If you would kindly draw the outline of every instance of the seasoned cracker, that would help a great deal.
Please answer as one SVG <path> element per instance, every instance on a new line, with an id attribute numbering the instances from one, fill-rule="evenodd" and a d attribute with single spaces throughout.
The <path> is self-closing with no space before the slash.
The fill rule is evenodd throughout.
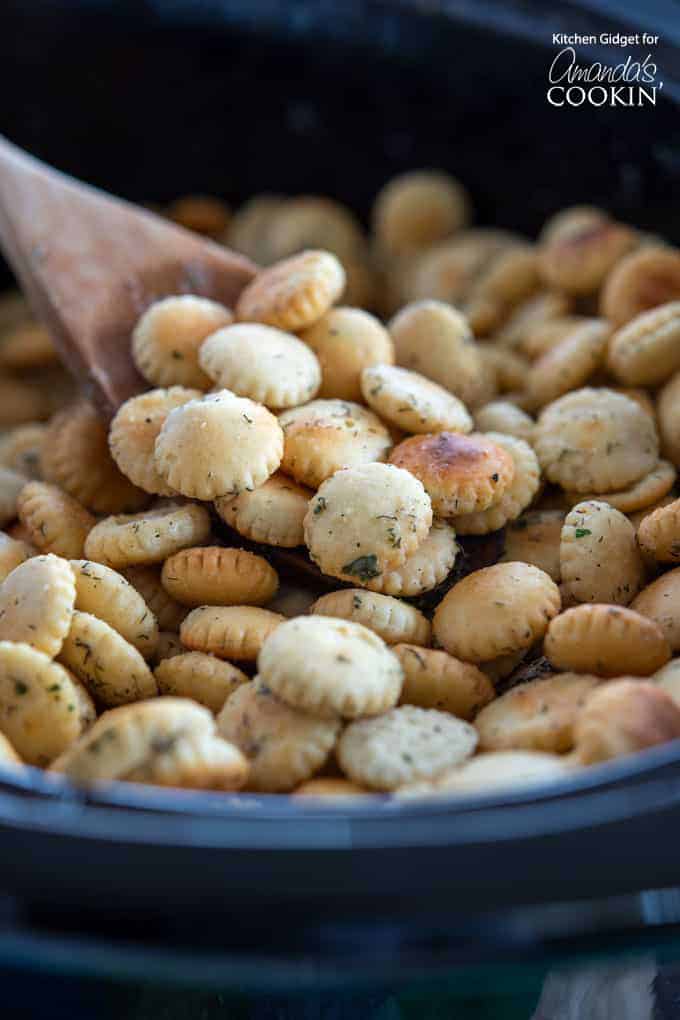
<path id="1" fill-rule="evenodd" d="M 444 431 L 468 433 L 472 430 L 473 422 L 464 404 L 455 396 L 418 373 L 388 364 L 377 364 L 365 369 L 361 376 L 361 389 L 366 403 L 388 423 L 407 432 L 420 434 Z"/>
<path id="2" fill-rule="evenodd" d="M 497 400 L 488 403 L 475 410 L 474 421 L 476 430 L 480 432 L 495 432 L 516 437 L 530 443 L 532 442 L 535 424 L 533 419 L 519 407 L 507 400 Z"/>
<path id="3" fill-rule="evenodd" d="M 228 791 L 240 789 L 246 782 L 249 772 L 249 766 L 246 758 L 234 745 L 216 736 L 203 734 L 181 736 L 169 746 L 161 744 L 153 746 L 150 757 L 126 775 L 124 781 L 178 788 Z"/>
<path id="4" fill-rule="evenodd" d="M 58 654 L 69 630 L 76 597 L 76 590 L 73 570 L 67 561 L 54 555 L 49 554 L 33 557 L 20 564 L 5 578 L 0 589 L 0 640 L 26 643 L 52 658 Z"/>
<path id="5" fill-rule="evenodd" d="M 132 355 L 138 369 L 148 382 L 158 387 L 169 387 L 177 385 L 205 390 L 211 386 L 209 377 L 201 369 L 198 359 L 199 350 L 206 337 L 233 321 L 232 313 L 226 307 L 209 299 L 192 295 L 169 296 L 153 303 L 144 313 L 135 327 L 132 337 Z"/>
<path id="6" fill-rule="evenodd" d="M 278 574 L 264 558 L 241 549 L 208 546 L 181 550 L 165 560 L 160 579 L 167 592 L 179 603 L 193 607 L 204 605 L 264 605 L 274 597 L 278 587 Z"/>
<path id="7" fill-rule="evenodd" d="M 341 716 L 348 718 L 380 714 L 395 705 L 401 690 L 403 672 L 398 660 L 378 635 L 359 623 L 322 616 L 309 616 L 286 621 L 264 642 L 258 657 L 258 669 L 261 679 L 279 698 L 295 708 L 319 716 Z"/>
<path id="8" fill-rule="evenodd" d="M 560 547 L 561 535 L 565 514 L 560 510 L 537 510 L 525 513 L 515 520 L 508 523 L 504 538 L 504 550 L 499 562 L 518 561 L 534 565 L 549 575 L 557 585 L 561 580 Z"/>
<path id="9" fill-rule="evenodd" d="M 513 309 L 540 290 L 541 283 L 538 271 L 538 257 L 534 246 L 523 242 L 516 242 L 497 253 L 473 280 L 462 307 L 475 334 L 484 336 L 499 328 L 509 316 Z"/>
<path id="10" fill-rule="evenodd" d="M 397 792 L 397 796 L 440 796 L 494 793 L 501 790 L 507 793 L 530 786 L 552 783 L 569 775 L 574 771 L 574 765 L 567 757 L 540 751 L 515 750 L 511 751 L 493 751 L 475 755 L 460 766 L 447 771 L 430 782 L 418 783 L 404 787 Z"/>
<path id="11" fill-rule="evenodd" d="M 406 254 L 425 249 L 465 226 L 469 218 L 470 204 L 467 194 L 460 183 L 450 175 L 437 171 L 420 170 L 408 172 L 392 178 L 381 190 L 376 197 L 372 212 L 372 223 L 378 244 L 386 251 L 395 254 Z"/>
<path id="12" fill-rule="evenodd" d="M 574 742 L 573 729 L 575 721 L 589 693 L 600 681 L 598 677 L 568 672 L 519 684 L 508 691 L 482 710 L 475 719 L 475 726 L 478 732 L 480 750 L 486 751 L 523 749 L 563 753 L 572 749 Z"/>
<path id="13" fill-rule="evenodd" d="M 185 505 L 174 505 L 133 515 L 118 515 L 104 518 L 89 532 L 85 545 L 85 557 L 117 569 L 135 565 L 145 565 L 159 563 L 180 549 L 187 548 L 207 539 L 210 533 L 210 519 L 207 510 L 197 504 L 189 503 Z"/>
<path id="14" fill-rule="evenodd" d="M 472 720 L 480 709 L 494 699 L 495 694 L 493 686 L 485 674 L 475 666 L 455 658 L 444 651 L 427 648 L 414 644 L 400 643 L 393 648 L 404 670 L 404 681 L 399 703 L 444 711 L 466 720 Z"/>
<path id="15" fill-rule="evenodd" d="M 180 626 L 180 636 L 182 643 L 187 649 L 201 651 L 226 659 L 241 661 L 255 661 L 265 641 L 286 618 L 280 614 L 258 607 L 247 607 L 241 606 L 221 607 L 201 606 L 190 612 Z"/>
<path id="16" fill-rule="evenodd" d="M 661 744 L 680 737 L 680 709 L 663 689 L 650 683 L 626 679 L 622 679 L 597 687 L 589 696 L 574 725 L 575 755 L 580 764 L 594 764 Z"/>
<path id="17" fill-rule="evenodd" d="M 629 513 L 647 508 L 652 509 L 654 504 L 665 497 L 672 488 L 676 479 L 676 471 L 672 464 L 665 460 L 659 460 L 656 465 L 651 471 L 629 487 L 620 491 L 606 493 L 606 502 L 622 512 Z M 564 497 L 569 507 L 585 499 L 599 499 L 598 494 L 591 494 L 585 495 L 577 493 L 565 492 Z"/>
<path id="18" fill-rule="evenodd" d="M 68 559 L 82 557 L 85 543 L 96 522 L 94 517 L 76 500 L 56 486 L 34 480 L 28 483 L 21 489 L 17 501 L 17 509 L 20 520 L 27 528 L 31 543 L 45 553 L 53 553 Z"/>
<path id="19" fill-rule="evenodd" d="M 658 439 L 654 422 L 634 401 L 606 388 L 585 388 L 570 392 L 547 406 L 540 415 L 535 430 L 534 445 L 540 464 L 549 479 L 572 491 L 604 493 L 621 489 L 631 485 L 653 470 L 658 461 Z"/>
<path id="20" fill-rule="evenodd" d="M 157 471 L 154 455 L 155 443 L 170 411 L 192 400 L 200 399 L 202 391 L 179 386 L 174 386 L 167 389 L 155 389 L 131 398 L 122 404 L 111 423 L 108 439 L 111 454 L 121 472 L 144 492 L 170 497 L 174 492 Z"/>
<path id="21" fill-rule="evenodd" d="M 560 541 L 560 565 L 562 580 L 577 602 L 609 603 L 628 606 L 642 586 L 645 572 L 633 525 L 624 515 L 606 502 L 586 500 L 575 505 L 565 519 Z"/>
<path id="22" fill-rule="evenodd" d="M 445 770 L 461 763 L 471 756 L 477 744 L 477 734 L 473 726 L 444 712 L 405 704 L 373 719 L 362 719 L 349 724 L 338 741 L 337 755 L 341 768 L 352 781 L 373 789 L 389 791 L 416 780 L 432 778 Z"/>
<path id="23" fill-rule="evenodd" d="M 431 631 L 430 623 L 424 615 L 413 606 L 389 596 L 354 588 L 331 592 L 318 598 L 309 610 L 311 614 L 350 620 L 363 625 L 374 631 L 389 645 L 394 645 L 400 642 L 412 642 L 418 645 L 426 646 L 430 643 Z"/>
<path id="24" fill-rule="evenodd" d="M 385 459 L 392 445 L 392 439 L 387 428 L 374 413 L 358 404 L 335 400 L 317 400 L 284 413 L 279 418 L 284 435 L 284 449 L 281 464 L 282 470 L 301 484 L 315 489 L 340 469 L 351 468 Z"/>
<path id="25" fill-rule="evenodd" d="M 444 302 L 425 300 L 406 305 L 391 321 L 388 328 L 394 344 L 397 365 L 417 372 L 441 386 L 468 404 L 474 404 L 478 398 L 483 376 L 482 360 L 468 321 L 459 311 Z"/>
<path id="26" fill-rule="evenodd" d="M 218 388 L 230 390 L 238 396 L 248 398 L 272 408 L 293 407 L 310 400 L 316 395 L 321 383 L 321 368 L 315 355 L 308 346 L 296 337 L 279 329 L 259 323 L 239 323 L 214 332 L 201 344 L 198 363 Z"/>
<path id="27" fill-rule="evenodd" d="M 53 662 L 43 652 L 24 643 L 2 640 L 0 644 L 0 728 L 22 759 L 28 764 L 44 767 L 78 739 L 81 734 L 95 719 L 95 708 L 89 696 L 82 686 L 65 668 Z"/>
<path id="28" fill-rule="evenodd" d="M 177 407 L 168 414 L 155 444 L 155 460 L 158 471 L 170 487 L 186 496 L 206 500 L 229 494 L 235 496 L 245 489 L 252 489 L 263 483 L 279 466 L 283 452 L 283 434 L 277 419 L 264 407 L 244 398 L 239 398 L 227 390 L 221 390 Z"/>
<path id="29" fill-rule="evenodd" d="M 604 677 L 620 676 L 625 674 L 649 676 L 666 663 L 670 657 L 670 648 L 662 630 L 655 622 L 628 608 L 603 604 L 586 603 L 567 610 L 550 623 L 545 640 L 545 654 L 558 669 L 593 674 Z"/>
<path id="30" fill-rule="evenodd" d="M 455 530 L 449 523 L 435 519 L 427 536 L 420 544 L 415 552 L 411 553 L 402 564 L 370 578 L 360 578 L 360 584 L 369 590 L 395 596 L 410 597 L 430 591 L 446 579 L 453 568 L 459 551 Z"/>
<path id="31" fill-rule="evenodd" d="M 315 354 L 321 367 L 321 386 L 319 392 L 320 398 L 362 401 L 361 375 L 363 371 L 373 365 L 394 363 L 394 347 L 388 331 L 376 317 L 359 308 L 347 307 L 338 307 L 330 310 L 315 324 L 301 333 L 301 338 Z"/>
<path id="32" fill-rule="evenodd" d="M 637 596 L 631 604 L 632 609 L 657 623 L 663 632 L 673 653 L 680 651 L 680 568 L 676 568 L 662 575 L 644 588 Z"/>
<path id="33" fill-rule="evenodd" d="M 36 422 L 18 426 L 6 432 L 0 439 L 0 466 L 16 472 L 30 480 L 42 480 L 42 474 L 40 462 L 42 445 L 47 428 L 45 424 Z"/>
<path id="34" fill-rule="evenodd" d="M 76 592 L 75 609 L 93 615 L 107 623 L 139 651 L 146 660 L 154 657 L 158 640 L 158 626 L 155 616 L 140 594 L 125 577 L 103 564 L 81 559 L 69 561 L 75 578 Z"/>
<path id="35" fill-rule="evenodd" d="M 608 352 L 608 367 L 615 377 L 625 384 L 631 386 L 653 386 L 663 383 L 680 368 L 680 301 L 673 301 L 638 315 L 613 335 Z"/>
<path id="36" fill-rule="evenodd" d="M 203 705 L 216 715 L 221 710 L 226 700 L 240 685 L 249 682 L 249 677 L 230 663 L 209 654 L 194 651 L 173 655 L 164 659 L 155 668 L 154 675 L 161 695 L 189 698 Z"/>
<path id="37" fill-rule="evenodd" d="M 620 260 L 606 279 L 600 295 L 600 312 L 618 329 L 640 314 L 658 306 L 680 299 L 680 251 L 666 246 L 647 245 L 639 248 Z"/>
<path id="38" fill-rule="evenodd" d="M 427 536 L 432 522 L 432 513 L 430 500 L 420 481 L 407 471 L 394 466 L 375 463 L 338 472 L 322 484 L 309 506 L 304 522 L 305 540 L 312 558 L 324 573 L 352 581 L 366 582 L 405 562 Z"/>
<path id="39" fill-rule="evenodd" d="M 109 452 L 107 424 L 88 401 L 81 400 L 66 408 L 52 419 L 44 437 L 41 450 L 41 470 L 45 480 L 58 486 L 84 506 L 97 513 L 135 512 L 148 504 L 148 495 L 134 485 L 119 469 Z"/>
<path id="40" fill-rule="evenodd" d="M 279 262 L 259 272 L 253 281 L 245 287 L 240 296 L 236 308 L 236 316 L 239 321 L 258 322 L 295 333 L 316 323 L 340 297 L 345 287 L 345 275 L 340 261 L 330 251 L 308 250 Z"/>
<path id="41" fill-rule="evenodd" d="M 187 608 L 174 600 L 165 590 L 161 582 L 160 569 L 154 566 L 132 566 L 124 569 L 123 574 L 133 587 L 142 597 L 155 618 L 161 631 L 178 632 L 181 623 L 188 614 Z"/>
<path id="42" fill-rule="evenodd" d="M 553 289 L 577 296 L 595 293 L 613 267 L 637 245 L 637 238 L 634 230 L 605 216 L 590 220 L 585 217 L 580 225 L 573 218 L 568 227 L 564 223 L 550 231 L 540 250 L 540 271 L 545 283 Z"/>
<path id="43" fill-rule="evenodd" d="M 86 612 L 73 611 L 70 628 L 61 648 L 60 661 L 69 667 L 99 701 L 107 706 L 115 706 L 152 697 L 158 693 L 154 677 L 139 651 L 107 623 Z"/>
<path id="44" fill-rule="evenodd" d="M 0 467 L 0 525 L 5 526 L 17 516 L 19 495 L 28 481 L 27 477 L 11 469 Z"/>
<path id="45" fill-rule="evenodd" d="M 644 517 L 639 525 L 637 535 L 641 550 L 655 561 L 663 563 L 680 563 L 680 498 L 653 511 Z"/>
<path id="46" fill-rule="evenodd" d="M 340 727 L 340 720 L 331 718 L 321 719 L 296 710 L 278 699 L 260 679 L 243 684 L 228 698 L 217 719 L 217 724 L 220 735 L 239 747 L 250 763 L 249 789 L 264 792 L 281 792 L 294 789 L 299 783 L 309 778 L 323 765 L 335 744 Z"/>
<path id="47" fill-rule="evenodd" d="M 526 381 L 531 406 L 535 408 L 543 407 L 565 394 L 584 386 L 598 372 L 604 361 L 611 332 L 610 324 L 604 319 L 586 319 L 558 343 L 534 362 L 529 371 Z"/>
<path id="48" fill-rule="evenodd" d="M 52 764 L 52 771 L 64 773 L 75 783 L 85 783 L 107 780 L 125 780 L 132 770 L 143 766 L 159 751 L 169 751 L 180 740 L 188 736 L 212 736 L 215 731 L 215 720 L 208 710 L 187 699 L 157 698 L 112 709 L 103 713 L 87 733 Z"/>
<path id="49" fill-rule="evenodd" d="M 303 524 L 309 501 L 313 494 L 311 490 L 299 485 L 281 472 L 277 472 L 251 492 L 245 491 L 234 497 L 220 497 L 215 502 L 215 509 L 222 519 L 242 536 L 256 542 L 282 547 L 294 547 L 304 544 L 304 531 Z"/>
<path id="50" fill-rule="evenodd" d="M 340 258 L 344 266 L 345 259 L 357 254 L 365 244 L 361 224 L 347 207 L 327 197 L 304 195 L 278 202 L 277 208 L 272 210 L 267 228 L 267 253 L 270 261 L 286 258 L 306 249 L 319 249 L 331 252 Z"/>
<path id="51" fill-rule="evenodd" d="M 455 527 L 458 534 L 486 534 L 504 527 L 510 521 L 515 520 L 532 501 L 537 494 L 540 484 L 540 468 L 536 456 L 530 445 L 522 439 L 494 432 L 486 434 L 486 438 L 509 453 L 514 463 L 514 476 L 499 501 L 487 509 L 463 515 L 457 515 L 454 520 Z"/>
<path id="52" fill-rule="evenodd" d="M 461 580 L 448 592 L 437 608 L 433 622 L 434 639 L 449 653 L 466 661 L 478 663 L 527 649 L 545 634 L 550 620 L 560 611 L 560 598 L 557 586 L 545 572 L 531 565 L 522 563 L 501 563 L 474 572 Z"/>
<path id="53" fill-rule="evenodd" d="M 252 259 L 257 264 L 266 265 L 273 261 L 271 246 L 271 228 L 274 215 L 284 206 L 284 200 L 278 195 L 264 193 L 255 196 L 242 204 L 233 215 L 228 228 L 226 240 L 230 247 Z"/>
<path id="54" fill-rule="evenodd" d="M 515 473 L 515 463 L 512 455 L 502 446 L 483 435 L 476 433 L 468 435 L 441 431 L 435 435 L 415 436 L 405 440 L 393 449 L 389 461 L 400 468 L 405 469 L 421 481 L 431 500 L 434 511 L 440 517 L 455 517 L 485 510 L 499 503 L 513 480 Z"/>

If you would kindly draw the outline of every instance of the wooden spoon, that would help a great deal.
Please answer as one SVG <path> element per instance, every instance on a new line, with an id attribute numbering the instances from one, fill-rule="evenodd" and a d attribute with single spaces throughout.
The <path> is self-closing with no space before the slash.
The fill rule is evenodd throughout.
<path id="1" fill-rule="evenodd" d="M 102 411 L 110 416 L 125 399 L 147 387 L 130 358 L 130 335 L 135 322 L 148 305 L 162 296 L 184 293 L 200 294 L 232 306 L 243 288 L 252 278 L 257 268 L 246 259 L 134 205 L 108 195 L 59 172 L 32 157 L 0 136 L 0 246 L 16 275 L 35 314 L 51 332 L 64 361 Z"/>

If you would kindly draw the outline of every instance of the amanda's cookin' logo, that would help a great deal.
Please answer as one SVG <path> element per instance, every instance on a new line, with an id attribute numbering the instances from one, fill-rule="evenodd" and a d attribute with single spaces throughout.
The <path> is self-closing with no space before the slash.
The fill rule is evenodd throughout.
<path id="1" fill-rule="evenodd" d="M 650 49 L 657 45 L 660 37 L 647 33 L 627 35 L 619 33 L 603 33 L 598 36 L 561 33 L 554 33 L 552 37 L 553 44 L 561 47 L 550 65 L 548 76 L 547 100 L 554 107 L 591 105 L 596 107 L 607 106 L 638 107 L 656 104 L 657 96 L 664 83 L 657 78 L 658 68 Z M 579 62 L 575 46 L 598 46 L 619 47 L 619 55 L 611 62 L 597 61 Z M 640 57 L 624 53 L 628 47 L 644 48 Z"/>

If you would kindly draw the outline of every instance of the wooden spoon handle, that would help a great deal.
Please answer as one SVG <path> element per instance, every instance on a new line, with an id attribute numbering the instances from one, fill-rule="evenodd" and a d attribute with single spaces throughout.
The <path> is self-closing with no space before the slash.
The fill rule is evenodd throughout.
<path id="1" fill-rule="evenodd" d="M 145 386 L 132 363 L 129 348 L 131 328 L 148 304 L 162 296 L 179 293 L 197 293 L 233 305 L 243 287 L 252 279 L 256 268 L 244 258 L 152 214 L 81 183 L 45 165 L 0 137 L 0 245 L 16 274 L 35 313 L 50 330 L 67 365 L 109 414 L 125 399 Z"/>

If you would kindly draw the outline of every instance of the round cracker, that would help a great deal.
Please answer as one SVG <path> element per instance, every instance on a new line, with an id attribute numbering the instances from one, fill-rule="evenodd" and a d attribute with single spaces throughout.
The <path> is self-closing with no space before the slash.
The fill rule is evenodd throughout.
<path id="1" fill-rule="evenodd" d="M 220 496 L 215 502 L 215 508 L 220 517 L 241 535 L 253 541 L 280 547 L 294 547 L 304 544 L 304 519 L 313 491 L 297 484 L 282 472 L 277 472 L 251 492 L 245 491 L 233 498 Z"/>
<path id="2" fill-rule="evenodd" d="M 666 692 L 653 684 L 625 679 L 621 679 L 598 687 L 591 692 L 574 725 L 575 756 L 581 764 L 594 764 L 661 744 L 680 737 L 680 710 Z"/>
<path id="3" fill-rule="evenodd" d="M 389 333 L 376 317 L 359 308 L 338 307 L 330 310 L 315 324 L 301 333 L 301 338 L 315 354 L 321 367 L 321 383 L 319 394 L 322 398 L 358 401 L 362 400 L 361 376 L 365 368 L 378 364 L 394 364 L 394 348 Z"/>
<path id="4" fill-rule="evenodd" d="M 462 719 L 471 720 L 483 706 L 492 701 L 495 696 L 493 685 L 485 674 L 475 666 L 455 658 L 444 651 L 432 649 L 408 643 L 399 643 L 393 649 L 404 669 L 404 681 L 399 703 L 448 712 Z"/>
<path id="5" fill-rule="evenodd" d="M 404 676 L 399 661 L 378 635 L 359 623 L 319 616 L 311 616 L 285 621 L 264 643 L 258 657 L 258 671 L 263 682 L 281 699 L 295 708 L 319 716 L 342 716 L 346 718 L 378 714 L 396 705 Z"/>
<path id="6" fill-rule="evenodd" d="M 191 611 L 180 626 L 181 643 L 188 649 L 206 652 L 224 659 L 235 659 L 239 661 L 255 661 L 265 641 L 286 618 L 280 614 L 258 607 L 245 607 L 241 606 L 223 607 L 202 606 Z"/>
<path id="7" fill-rule="evenodd" d="M 258 322 L 285 330 L 295 332 L 311 326 L 321 318 L 342 294 L 345 284 L 345 275 L 341 263 L 330 251 L 308 250 L 279 262 L 259 272 L 253 281 L 245 287 L 240 296 L 236 308 L 236 316 L 239 321 Z"/>
<path id="8" fill-rule="evenodd" d="M 45 480 L 57 485 L 84 506 L 96 513 L 134 512 L 145 506 L 149 500 L 147 494 L 136 486 L 121 472 L 111 456 L 108 443 L 108 428 L 105 421 L 88 401 L 82 400 L 66 408 L 52 419 L 44 437 L 41 449 L 41 469 Z"/>
<path id="9" fill-rule="evenodd" d="M 132 337 L 132 354 L 136 367 L 148 382 L 158 387 L 168 387 L 177 385 L 205 390 L 210 387 L 210 380 L 199 366 L 198 355 L 203 339 L 234 320 L 230 310 L 215 301 L 193 295 L 168 296 L 150 305 L 135 326 Z"/>
<path id="10" fill-rule="evenodd" d="M 388 328 L 394 344 L 397 364 L 420 374 L 438 384 L 467 404 L 476 402 L 483 380 L 482 360 L 468 321 L 463 315 L 450 305 L 435 300 L 425 300 L 406 305 L 391 321 Z"/>
<path id="11" fill-rule="evenodd" d="M 133 515 L 120 515 L 108 517 L 99 522 L 90 532 L 85 543 L 85 557 L 117 569 L 135 565 L 146 565 L 160 562 L 181 549 L 189 547 L 207 539 L 210 532 L 210 519 L 207 510 L 197 504 L 169 506 Z"/>
<path id="12" fill-rule="evenodd" d="M 152 697 L 158 693 L 154 677 L 139 651 L 107 623 L 88 613 L 73 611 L 70 629 L 64 640 L 60 653 L 60 661 L 69 667 L 99 701 L 108 706 L 115 706 Z"/>
<path id="13" fill-rule="evenodd" d="M 502 563 L 473 572 L 451 588 L 437 608 L 433 622 L 434 639 L 449 653 L 464 660 L 477 663 L 514 653 L 530 647 L 545 634 L 550 620 L 560 611 L 560 598 L 558 588 L 548 575 L 536 567 L 521 563 Z"/>
<path id="14" fill-rule="evenodd" d="M 453 766 L 460 764 L 472 755 L 477 743 L 477 734 L 473 726 L 444 712 L 405 704 L 373 719 L 361 719 L 349 724 L 338 741 L 337 755 L 341 768 L 352 781 L 372 789 L 389 791 L 416 780 L 430 778 Z"/>
<path id="15" fill-rule="evenodd" d="M 504 535 L 504 550 L 499 562 L 511 562 L 516 561 L 531 564 L 539 568 L 549 575 L 555 583 L 559 584 L 561 580 L 560 549 L 561 533 L 565 515 L 562 510 L 538 510 L 525 513 L 514 521 L 509 522 Z"/>
<path id="16" fill-rule="evenodd" d="M 657 508 L 644 517 L 640 523 L 637 533 L 639 543 L 643 552 L 657 562 L 668 563 L 678 563 L 680 559 L 680 498 L 666 505 Z"/>
<path id="17" fill-rule="evenodd" d="M 322 484 L 309 506 L 304 522 L 305 540 L 312 558 L 324 573 L 352 581 L 366 582 L 405 562 L 407 556 L 414 552 L 428 534 L 432 521 L 430 500 L 420 481 L 408 472 L 394 466 L 375 463 L 338 472 Z"/>
<path id="18" fill-rule="evenodd" d="M 662 630 L 655 622 L 628 608 L 594 603 L 586 603 L 567 610 L 550 623 L 545 640 L 545 654 L 557 668 L 606 677 L 620 676 L 624 674 L 647 676 L 659 669 L 670 658 L 670 649 Z"/>
<path id="19" fill-rule="evenodd" d="M 389 461 L 400 468 L 405 469 L 421 481 L 431 500 L 434 512 L 443 517 L 455 517 L 485 510 L 499 502 L 514 478 L 515 468 L 513 457 L 506 449 L 481 434 L 462 435 L 448 432 L 442 432 L 435 435 L 415 436 L 405 440 L 393 449 Z"/>
<path id="20" fill-rule="evenodd" d="M 173 599 L 182 604 L 193 607 L 204 605 L 264 605 L 274 597 L 278 587 L 278 574 L 264 558 L 244 550 L 209 546 L 181 550 L 165 560 L 160 580 Z"/>
<path id="21" fill-rule="evenodd" d="M 169 413 L 156 440 L 154 457 L 158 471 L 170 487 L 186 496 L 209 500 L 228 494 L 234 496 L 244 489 L 252 489 L 263 483 L 279 466 L 283 452 L 283 434 L 276 418 L 265 408 L 247 399 L 237 397 L 227 390 L 221 390 L 177 407 Z"/>
<path id="22" fill-rule="evenodd" d="M 155 442 L 170 412 L 191 400 L 199 399 L 202 395 L 200 390 L 176 386 L 166 389 L 155 389 L 131 398 L 122 404 L 111 423 L 108 440 L 112 456 L 118 467 L 135 485 L 148 493 L 170 496 L 175 493 L 158 472 L 154 457 Z"/>
<path id="23" fill-rule="evenodd" d="M 473 422 L 462 401 L 441 387 L 418 373 L 388 364 L 377 364 L 363 370 L 361 377 L 361 390 L 366 403 L 390 424 L 407 432 L 420 434 L 444 431 L 468 433 L 472 430 Z"/>
<path id="24" fill-rule="evenodd" d="M 0 728 L 24 761 L 28 764 L 44 767 L 71 745 L 95 719 L 95 709 L 91 699 L 80 683 L 64 668 L 51 660 L 42 652 L 26 644 L 2 640 L 0 644 Z"/>
<path id="25" fill-rule="evenodd" d="M 637 596 L 631 604 L 632 609 L 657 623 L 665 635 L 672 652 L 680 652 L 680 568 L 676 568 L 662 575 L 644 588 Z"/>
<path id="26" fill-rule="evenodd" d="M 93 615 L 107 623 L 140 652 L 145 659 L 154 657 L 158 640 L 158 626 L 155 616 L 140 594 L 126 578 L 107 566 L 87 560 L 71 560 L 70 565 L 74 575 L 76 588 L 75 609 Z"/>
<path id="27" fill-rule="evenodd" d="M 480 750 L 505 750 L 524 749 L 563 753 L 572 749 L 574 741 L 573 726 L 588 694 L 600 681 L 597 676 L 563 673 L 516 685 L 482 710 L 475 719 L 475 726 L 479 734 Z"/>
<path id="28" fill-rule="evenodd" d="M 528 443 L 521 439 L 499 433 L 488 433 L 486 438 L 509 453 L 514 463 L 514 476 L 499 501 L 487 509 L 455 517 L 454 522 L 458 534 L 486 534 L 504 527 L 510 521 L 515 520 L 534 498 L 540 486 L 540 469 L 536 455 Z"/>
<path id="29" fill-rule="evenodd" d="M 283 470 L 301 484 L 316 488 L 337 471 L 377 461 L 383 461 L 392 445 L 392 439 L 386 427 L 372 411 L 351 402 L 332 400 L 315 400 L 308 404 L 283 413 L 279 420 L 284 433 L 284 449 L 281 465 Z"/>
<path id="30" fill-rule="evenodd" d="M 17 566 L 5 579 L 0 590 L 0 640 L 24 643 L 33 647 L 52 658 L 58 654 L 69 630 L 76 597 L 76 589 L 73 570 L 67 561 L 51 554 L 34 557 Z"/>
<path id="31" fill-rule="evenodd" d="M 298 338 L 275 328 L 257 323 L 239 323 L 219 330 L 208 337 L 201 346 L 199 354 L 200 365 L 216 386 L 273 408 L 293 407 L 312 399 L 319 389 L 321 382 L 321 369 L 315 354 Z"/>
<path id="32" fill-rule="evenodd" d="M 576 601 L 628 605 L 642 586 L 645 572 L 633 525 L 622 513 L 604 501 L 581 501 L 574 506 L 565 519 L 561 534 L 560 551 L 560 565 L 562 580 Z"/>
<path id="33" fill-rule="evenodd" d="M 240 748 L 250 761 L 249 789 L 264 792 L 281 792 L 291 790 L 314 774 L 324 763 L 335 744 L 341 721 L 332 718 L 322 719 L 300 712 L 278 699 L 260 679 L 256 677 L 255 681 L 241 685 L 227 700 L 217 719 L 219 734 Z"/>
<path id="34" fill-rule="evenodd" d="M 540 415 L 536 426 L 534 444 L 539 461 L 548 479 L 574 491 L 606 493 L 630 486 L 652 470 L 658 462 L 658 439 L 654 422 L 633 400 L 606 388 L 586 388 L 570 392 L 546 407 Z"/>
<path id="35" fill-rule="evenodd" d="M 81 557 L 87 537 L 95 525 L 95 519 L 80 503 L 57 487 L 43 482 L 33 481 L 21 488 L 17 501 L 18 516 L 28 531 L 31 543 L 45 553 L 53 553 L 68 559 Z"/>
<path id="36" fill-rule="evenodd" d="M 235 666 L 226 661 L 205 653 L 193 651 L 176 654 L 163 659 L 155 668 L 154 675 L 161 695 L 189 698 L 208 708 L 213 714 L 217 714 L 223 707 L 227 699 L 240 685 L 249 682 L 249 677 Z"/>
<path id="37" fill-rule="evenodd" d="M 424 646 L 430 644 L 431 626 L 426 617 L 415 607 L 389 596 L 359 589 L 342 589 L 322 596 L 314 602 L 308 611 L 313 615 L 335 617 L 359 623 L 375 632 L 388 644 L 393 645 L 404 641 Z"/>

